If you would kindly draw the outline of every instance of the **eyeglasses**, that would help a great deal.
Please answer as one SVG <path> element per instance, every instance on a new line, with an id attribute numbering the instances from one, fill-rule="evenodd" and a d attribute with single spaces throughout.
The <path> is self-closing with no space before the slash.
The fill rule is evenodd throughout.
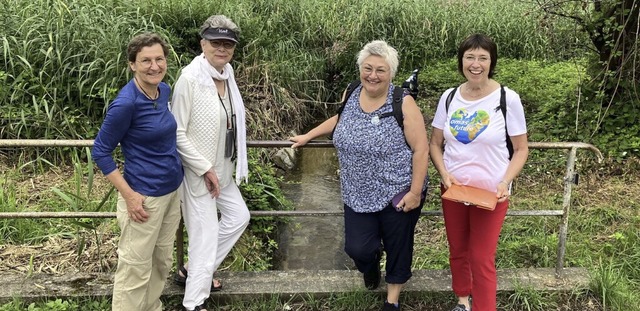
<path id="1" fill-rule="evenodd" d="M 153 59 L 145 58 L 137 62 L 141 64 L 141 65 L 145 67 L 150 68 L 155 61 L 155 64 L 160 67 L 166 65 L 166 58 L 162 57 L 160 57 Z"/>
<path id="2" fill-rule="evenodd" d="M 214 48 L 217 49 L 221 47 L 228 50 L 234 48 L 236 44 L 235 42 L 226 40 L 209 40 L 210 45 Z"/>
<path id="3" fill-rule="evenodd" d="M 377 76 L 381 76 L 387 74 L 388 72 L 388 70 L 383 68 L 376 68 L 376 69 L 366 66 L 362 68 L 362 72 L 367 75 L 369 75 L 374 72 L 375 72 Z"/>
<path id="4" fill-rule="evenodd" d="M 486 63 L 490 61 L 490 58 L 485 56 L 480 56 L 478 57 L 469 55 L 463 57 L 466 62 L 473 62 Z"/>

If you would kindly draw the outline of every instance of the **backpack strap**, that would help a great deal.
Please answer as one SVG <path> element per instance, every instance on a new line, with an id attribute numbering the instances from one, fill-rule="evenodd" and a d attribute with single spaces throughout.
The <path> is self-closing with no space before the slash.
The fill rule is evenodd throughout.
<path id="1" fill-rule="evenodd" d="M 394 87 L 392 105 L 392 112 L 388 112 L 380 115 L 380 118 L 382 118 L 390 116 L 394 116 L 399 127 L 404 131 L 404 127 L 403 123 L 404 115 L 403 117 L 402 107 L 404 96 L 404 89 L 400 87 Z"/>
<path id="2" fill-rule="evenodd" d="M 457 87 L 455 87 L 448 95 L 445 102 L 445 112 L 448 113 L 448 110 L 451 102 L 457 90 Z"/>
<path id="3" fill-rule="evenodd" d="M 507 112 L 506 97 L 506 93 L 505 89 L 503 85 L 501 85 L 501 90 L 499 106 L 495 108 L 497 112 L 498 108 L 501 111 L 505 121 L 505 127 L 506 143 L 509 154 L 509 159 L 510 161 L 514 152 L 513 149 L 513 145 L 508 133 L 507 124 Z M 452 100 L 457 89 L 456 86 L 449 94 L 446 99 L 445 104 L 445 112 L 449 113 L 448 112 L 449 107 Z"/>
<path id="4" fill-rule="evenodd" d="M 509 153 L 509 159 L 510 161 L 514 152 L 513 150 L 513 146 L 512 142 L 508 133 L 507 122 L 507 112 L 506 97 L 506 93 L 505 89 L 503 85 L 500 86 L 501 89 L 500 92 L 500 99 L 499 106 L 494 110 L 496 111 L 500 110 L 502 113 L 504 119 L 505 125 L 506 146 Z"/>
<path id="5" fill-rule="evenodd" d="M 344 109 L 349 98 L 353 92 L 360 84 L 360 80 L 354 80 L 347 85 L 344 99 L 341 105 L 338 109 L 337 114 L 340 115 Z"/>
<path id="6" fill-rule="evenodd" d="M 505 127 L 506 143 L 509 154 L 509 160 L 511 160 L 514 152 L 512 142 L 508 133 L 507 122 L 507 110 L 506 97 L 506 93 L 505 89 L 503 85 L 501 85 L 501 89 L 500 104 L 499 109 L 500 109 L 504 117 Z"/>
<path id="7" fill-rule="evenodd" d="M 338 119 L 331 133 L 328 138 L 333 140 L 334 133 L 336 128 L 339 121 L 340 116 L 344 109 L 349 98 L 355 89 L 359 86 L 361 82 L 358 80 L 354 80 L 347 85 L 345 95 L 343 101 L 337 111 Z"/>

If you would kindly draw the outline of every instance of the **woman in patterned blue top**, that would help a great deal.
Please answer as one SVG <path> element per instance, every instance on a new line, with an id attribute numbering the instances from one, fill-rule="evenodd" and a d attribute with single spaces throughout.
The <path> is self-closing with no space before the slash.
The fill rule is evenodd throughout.
<path id="1" fill-rule="evenodd" d="M 333 116 L 307 133 L 290 138 L 294 143 L 291 147 L 296 148 L 319 136 L 330 134 L 335 128 L 333 141 L 338 153 L 341 176 L 342 197 L 344 202 L 345 240 L 345 251 L 354 261 L 359 271 L 363 273 L 365 286 L 372 290 L 378 287 L 381 279 L 380 262 L 383 249 L 386 253 L 386 269 L 387 297 L 382 310 L 400 310 L 399 298 L 403 285 L 411 276 L 414 233 L 426 192 L 427 182 L 428 148 L 426 129 L 420 110 L 411 96 L 405 96 L 402 103 L 404 131 L 391 115 L 393 91 L 395 87 L 391 82 L 396 73 L 398 62 L 397 51 L 383 41 L 371 41 L 359 52 L 357 60 L 361 84 L 351 93 L 341 114 Z"/>

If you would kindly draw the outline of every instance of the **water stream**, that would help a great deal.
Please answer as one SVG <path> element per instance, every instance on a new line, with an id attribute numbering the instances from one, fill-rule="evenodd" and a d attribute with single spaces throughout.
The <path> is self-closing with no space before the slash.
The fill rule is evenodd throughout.
<path id="1" fill-rule="evenodd" d="M 353 268 L 353 263 L 344 252 L 344 225 L 343 216 L 304 216 L 302 217 L 292 217 L 288 223 L 280 229 L 279 250 L 275 269 L 282 270 L 341 270 Z M 337 211 L 342 210 L 343 204 L 340 193 L 340 186 L 337 173 L 338 167 L 337 158 L 334 148 L 301 148 L 298 152 L 296 167 L 285 177 L 288 182 L 283 188 L 286 197 L 293 202 L 296 210 L 322 210 Z"/>

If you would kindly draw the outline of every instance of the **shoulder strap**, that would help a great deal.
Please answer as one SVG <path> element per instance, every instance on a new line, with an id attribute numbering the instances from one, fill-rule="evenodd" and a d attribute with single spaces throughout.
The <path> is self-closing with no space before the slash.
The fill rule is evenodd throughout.
<path id="1" fill-rule="evenodd" d="M 457 90 L 457 87 L 455 87 L 448 95 L 445 102 L 445 112 L 448 113 L 448 110 L 451 102 Z"/>
<path id="2" fill-rule="evenodd" d="M 505 89 L 503 85 L 501 85 L 501 89 L 500 104 L 499 109 L 500 109 L 504 117 L 505 127 L 506 143 L 509 154 L 509 159 L 510 161 L 512 157 L 514 152 L 512 142 L 508 133 L 507 122 L 507 110 L 506 97 L 506 93 Z"/>
<path id="3" fill-rule="evenodd" d="M 337 114 L 340 115 L 344 109 L 347 102 L 349 98 L 355 89 L 360 85 L 360 81 L 359 80 L 355 80 L 353 81 L 347 85 L 344 99 L 341 105 L 338 109 Z"/>
<path id="4" fill-rule="evenodd" d="M 402 110 L 402 105 L 404 97 L 404 89 L 400 87 L 394 87 L 392 105 L 392 112 L 382 114 L 379 118 L 382 118 L 390 116 L 394 116 L 399 127 L 400 127 L 403 132 L 404 130 L 403 120 L 404 118 Z"/>
<path id="5" fill-rule="evenodd" d="M 347 85 L 345 95 L 343 100 L 340 106 L 337 111 L 338 119 L 331 133 L 328 138 L 333 140 L 333 135 L 337 126 L 337 124 L 339 121 L 340 116 L 344 109 L 349 98 L 355 89 L 360 85 L 360 81 L 358 80 L 354 80 Z"/>

